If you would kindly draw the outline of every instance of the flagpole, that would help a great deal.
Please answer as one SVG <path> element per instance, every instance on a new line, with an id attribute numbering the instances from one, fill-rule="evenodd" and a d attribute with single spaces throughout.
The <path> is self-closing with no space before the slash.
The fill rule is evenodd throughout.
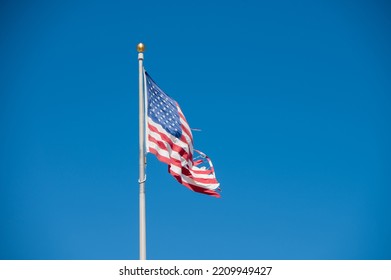
<path id="1" fill-rule="evenodd" d="M 137 46 L 139 66 L 139 181 L 138 179 L 139 185 L 139 260 L 146 260 L 146 221 L 145 198 L 145 181 L 146 177 L 145 172 L 146 159 L 145 152 L 145 114 L 143 82 L 143 63 L 145 46 L 141 42 Z"/>

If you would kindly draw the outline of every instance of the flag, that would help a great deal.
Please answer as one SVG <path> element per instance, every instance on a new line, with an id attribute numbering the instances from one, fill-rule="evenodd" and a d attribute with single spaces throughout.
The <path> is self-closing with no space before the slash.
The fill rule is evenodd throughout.
<path id="1" fill-rule="evenodd" d="M 203 153 L 193 148 L 193 137 L 189 126 L 177 102 L 161 90 L 159 86 L 154 82 L 147 72 L 145 72 L 145 83 L 147 136 L 146 147 L 147 151 L 155 155 L 158 160 L 167 164 L 169 173 L 180 183 L 193 191 L 217 197 L 220 197 L 219 190 L 219 184 L 216 178 L 213 166 L 210 158 Z"/>

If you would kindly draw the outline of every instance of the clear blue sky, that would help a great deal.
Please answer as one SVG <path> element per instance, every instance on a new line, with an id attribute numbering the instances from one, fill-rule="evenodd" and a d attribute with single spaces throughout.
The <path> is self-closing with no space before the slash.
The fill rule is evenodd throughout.
<path id="1" fill-rule="evenodd" d="M 149 259 L 391 259 L 391 125 L 391 7 L 387 1 L 177 1 L 2 1 L 0 12 L 0 229 L 0 259 L 138 259 L 138 66 L 136 44 L 141 41 L 146 44 L 145 67 L 162 89 L 178 101 L 191 127 L 203 129 L 194 133 L 195 146 L 212 158 L 222 190 L 222 198 L 218 199 L 191 192 L 176 182 L 167 172 L 167 167 L 148 154 L 147 209 L 147 254 Z"/>

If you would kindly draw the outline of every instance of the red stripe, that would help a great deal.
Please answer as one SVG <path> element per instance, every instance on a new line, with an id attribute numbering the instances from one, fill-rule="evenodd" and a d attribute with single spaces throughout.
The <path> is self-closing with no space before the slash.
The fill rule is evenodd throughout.
<path id="1" fill-rule="evenodd" d="M 182 125 L 180 125 L 182 126 L 181 127 L 184 133 L 186 133 L 190 138 L 191 144 L 193 144 L 193 135 L 190 130 L 188 130 L 186 126 Z M 180 113 L 179 114 L 181 119 L 181 123 L 183 124 L 184 121 L 189 127 L 189 125 L 186 120 L 184 115 Z M 182 134 L 183 136 L 183 133 Z"/>
<path id="2" fill-rule="evenodd" d="M 175 146 L 179 148 L 176 149 L 181 151 L 176 151 L 180 156 L 180 157 L 184 158 L 187 162 L 191 162 L 192 156 L 192 155 L 187 153 L 182 147 L 182 149 L 178 149 L 181 147 L 179 147 L 174 144 L 161 141 L 160 141 L 149 135 L 148 137 L 148 141 L 151 143 L 154 143 L 159 146 L 159 148 L 167 152 L 171 155 L 172 151 L 175 151 L 175 148 L 172 147 Z M 177 163 L 178 166 L 182 166 L 181 161 L 178 160 L 173 158 Z M 171 151 L 169 150 L 168 151 L 167 145 L 171 147 Z"/>
<path id="3" fill-rule="evenodd" d="M 171 149 L 179 154 L 184 157 L 187 161 L 192 160 L 192 154 L 183 149 L 183 147 L 175 144 L 172 141 L 166 134 L 159 132 L 156 127 L 152 126 L 153 125 L 148 124 L 148 128 L 152 131 L 156 133 L 161 137 L 163 141 L 158 140 L 153 137 L 154 136 L 148 135 L 148 140 L 157 144 L 163 149 L 167 150 L 165 146 L 163 148 L 159 142 L 168 144 L 171 148 Z M 186 143 L 187 141 L 184 139 L 180 139 L 181 141 Z M 190 151 L 190 147 L 187 145 L 189 148 Z"/>
<path id="4" fill-rule="evenodd" d="M 156 155 L 160 161 L 161 161 L 169 165 L 173 165 L 179 167 L 177 168 L 181 168 L 181 173 L 185 176 L 201 183 L 205 183 L 210 184 L 218 183 L 216 179 L 214 178 L 205 178 L 193 177 L 192 173 L 196 174 L 205 175 L 213 175 L 213 170 L 197 170 L 191 167 L 189 163 L 184 166 L 183 167 L 182 162 L 172 157 L 167 158 L 167 157 L 159 153 L 159 151 L 154 148 L 150 148 L 150 152 Z M 160 142 L 161 143 L 157 143 L 162 150 L 167 151 L 164 146 L 164 144 Z"/>
<path id="5" fill-rule="evenodd" d="M 169 165 L 174 165 L 180 168 L 182 168 L 182 162 L 179 160 L 175 158 L 171 157 L 170 153 L 168 152 L 169 153 L 169 157 L 167 157 L 164 155 L 159 153 L 159 151 L 154 148 L 150 147 L 149 149 L 151 153 L 155 154 L 161 162 L 162 161 Z M 163 148 L 157 143 L 162 150 L 167 151 L 167 149 Z M 152 142 L 156 143 L 155 141 Z M 159 143 L 162 144 L 162 142 Z"/>
<path id="6" fill-rule="evenodd" d="M 194 173 L 199 174 L 207 175 L 211 175 L 215 172 L 212 170 L 208 169 L 202 170 L 198 170 L 192 169 Z"/>
<path id="7" fill-rule="evenodd" d="M 170 166 L 170 171 L 171 169 L 171 165 L 174 165 L 180 168 L 181 168 L 181 174 L 178 174 L 193 180 L 204 184 L 216 184 L 218 183 L 216 179 L 214 178 L 206 178 L 194 177 L 191 172 L 198 174 L 205 175 L 209 175 L 213 173 L 209 170 L 201 171 L 203 170 L 196 170 L 192 169 L 188 166 L 182 166 L 179 161 L 173 158 L 172 157 L 168 158 L 160 154 L 159 151 L 153 148 L 150 148 L 150 152 L 156 155 L 159 160 L 165 163 Z M 177 174 L 173 171 L 169 173 L 173 173 Z"/>
<path id="8" fill-rule="evenodd" d="M 157 156 L 158 160 L 167 164 L 168 166 L 169 172 L 178 182 L 192 190 L 197 192 L 206 194 L 211 195 L 216 197 L 220 197 L 220 196 L 216 191 L 208 189 L 203 187 L 188 183 L 182 180 L 182 176 L 178 174 L 171 170 L 170 166 L 169 161 L 168 159 L 158 154 L 156 150 L 152 149 L 151 152 Z M 213 183 L 217 183 L 217 180 L 216 182 Z"/>
<path id="9" fill-rule="evenodd" d="M 162 132 L 159 131 L 157 127 L 152 124 L 148 123 L 148 126 L 149 130 L 154 132 L 160 135 L 162 139 L 163 140 L 171 144 L 175 144 L 172 140 L 168 135 L 168 133 Z M 185 145 L 190 147 L 190 146 L 186 138 L 182 135 L 181 138 L 177 139 L 182 141 Z"/>
<path id="10" fill-rule="evenodd" d="M 198 177 L 194 177 L 191 173 L 190 169 L 186 168 L 187 167 L 182 167 L 181 170 L 181 174 L 177 174 L 180 175 L 182 174 L 185 177 L 189 178 L 200 183 L 207 184 L 215 184 L 218 182 L 215 179 Z M 173 170 L 172 172 L 174 172 Z"/>
<path id="11" fill-rule="evenodd" d="M 150 148 L 150 152 L 154 154 L 158 159 L 160 161 L 167 164 L 168 165 L 172 164 L 171 163 L 171 162 L 170 158 L 165 157 L 160 154 L 159 154 L 157 150 L 153 148 Z"/>
<path id="12" fill-rule="evenodd" d="M 178 182 L 192 190 L 196 192 L 205 194 L 213 196 L 219 198 L 221 197 L 219 193 L 213 190 L 206 189 L 195 185 L 189 184 L 186 182 L 182 181 L 182 180 L 181 176 L 178 175 L 169 171 L 170 173 Z"/>

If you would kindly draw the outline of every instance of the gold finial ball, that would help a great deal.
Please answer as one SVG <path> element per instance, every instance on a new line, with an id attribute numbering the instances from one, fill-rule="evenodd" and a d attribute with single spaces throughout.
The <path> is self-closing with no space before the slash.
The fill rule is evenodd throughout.
<path id="1" fill-rule="evenodd" d="M 139 43 L 137 46 L 137 50 L 140 54 L 141 53 L 145 51 L 145 47 L 143 43 Z"/>

